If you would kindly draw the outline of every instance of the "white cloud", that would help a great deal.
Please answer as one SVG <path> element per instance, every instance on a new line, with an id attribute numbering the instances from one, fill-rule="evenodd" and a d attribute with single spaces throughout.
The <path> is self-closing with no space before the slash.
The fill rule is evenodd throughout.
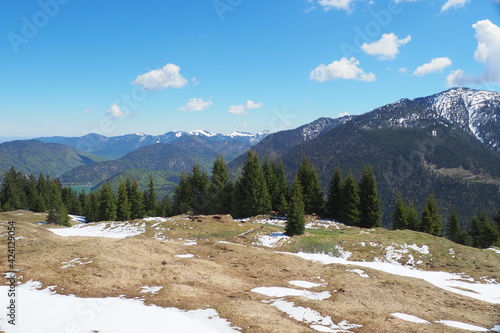
<path id="1" fill-rule="evenodd" d="M 180 88 L 184 86 L 188 83 L 187 79 L 183 77 L 180 73 L 180 67 L 174 64 L 166 64 L 163 68 L 151 71 L 147 73 L 138 76 L 132 83 L 132 85 L 139 85 L 143 86 L 146 90 L 150 91 L 161 90 L 169 87 L 174 88 Z"/>
<path id="2" fill-rule="evenodd" d="M 439 58 L 435 58 L 431 60 L 431 62 L 425 64 L 418 67 L 413 73 L 416 76 L 423 76 L 432 73 L 432 72 L 441 71 L 452 64 L 452 61 L 447 57 L 441 57 Z"/>
<path id="3" fill-rule="evenodd" d="M 441 8 L 441 12 L 444 12 L 450 9 L 453 9 L 462 7 L 471 0 L 447 0 L 447 1 Z"/>
<path id="4" fill-rule="evenodd" d="M 234 115 L 245 114 L 247 110 L 251 109 L 262 108 L 264 104 L 260 103 L 256 103 L 250 100 L 248 100 L 245 104 L 241 105 L 233 105 L 229 107 L 229 113 Z"/>
<path id="5" fill-rule="evenodd" d="M 350 11 L 351 9 L 350 4 L 357 0 L 319 0 L 318 3 L 326 10 L 334 9 Z"/>
<path id="6" fill-rule="evenodd" d="M 185 106 L 180 107 L 178 110 L 181 111 L 202 111 L 204 110 L 213 104 L 213 102 L 211 101 L 205 101 L 201 98 L 191 98 Z"/>
<path id="7" fill-rule="evenodd" d="M 404 68 L 401 68 L 397 71 L 401 74 L 406 74 L 408 70 L 409 69 L 402 67 Z"/>
<path id="8" fill-rule="evenodd" d="M 482 82 L 500 83 L 500 62 L 497 60 L 500 59 L 500 28 L 489 20 L 481 20 L 471 26 L 476 30 L 475 37 L 478 42 L 478 44 L 474 54 L 474 58 L 477 62 L 485 64 L 483 73 L 476 77 L 466 74 L 463 70 L 459 69 L 450 74 L 447 79 L 447 84 L 450 86 L 459 86 L 471 84 L 479 84 Z"/>
<path id="9" fill-rule="evenodd" d="M 95 108 L 93 107 L 91 107 L 87 109 L 83 112 L 86 114 L 88 114 L 92 112 L 92 110 L 93 112 Z"/>
<path id="10" fill-rule="evenodd" d="M 110 109 L 105 112 L 115 118 L 118 118 L 123 116 L 127 114 L 126 113 L 122 111 L 119 105 L 116 104 L 112 105 Z"/>
<path id="11" fill-rule="evenodd" d="M 412 40 L 410 35 L 403 39 L 399 39 L 393 32 L 388 34 L 383 34 L 380 40 L 372 43 L 364 43 L 360 48 L 366 53 L 372 55 L 376 55 L 381 60 L 390 60 L 395 59 L 399 51 L 399 47 L 406 44 Z"/>
<path id="12" fill-rule="evenodd" d="M 349 115 L 349 113 L 347 112 L 342 112 L 344 113 L 340 113 L 337 115 L 337 119 L 338 118 L 344 117 Z"/>
<path id="13" fill-rule="evenodd" d="M 315 80 L 320 82 L 324 82 L 329 80 L 342 79 L 354 79 L 359 81 L 363 81 L 370 82 L 376 80 L 375 74 L 371 73 L 367 73 L 362 69 L 358 67 L 360 63 L 356 58 L 352 57 L 348 60 L 346 57 L 342 57 L 339 61 L 334 61 L 328 65 L 321 64 L 310 72 L 310 79 Z"/>

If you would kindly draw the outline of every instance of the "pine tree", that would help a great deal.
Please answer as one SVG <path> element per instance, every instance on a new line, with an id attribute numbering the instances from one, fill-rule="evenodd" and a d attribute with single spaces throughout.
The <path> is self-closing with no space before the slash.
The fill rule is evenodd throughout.
<path id="1" fill-rule="evenodd" d="M 264 175 L 261 168 L 257 154 L 250 150 L 247 154 L 247 158 L 242 169 L 242 173 L 235 186 L 234 197 L 234 204 L 233 208 L 235 217 L 246 217 L 269 213 L 271 209 L 271 199 L 267 187 Z"/>
<path id="2" fill-rule="evenodd" d="M 340 210 L 339 215 L 339 221 L 348 225 L 355 226 L 359 226 L 359 198 L 358 189 L 353 173 L 350 171 L 344 182 L 342 189 L 342 197 Z"/>
<path id="3" fill-rule="evenodd" d="M 381 218 L 382 214 L 381 207 L 381 201 L 378 195 L 377 183 L 375 175 L 372 168 L 368 166 L 365 166 L 362 173 L 358 186 L 359 192 L 359 210 L 360 214 L 359 223 L 360 227 L 365 228 L 382 227 Z"/>
<path id="4" fill-rule="evenodd" d="M 263 173 L 266 180 L 266 184 L 271 198 L 271 210 L 284 213 L 286 210 L 288 200 L 287 199 L 289 190 L 285 174 L 284 166 L 282 162 L 278 162 L 270 161 L 267 157 L 262 166 Z"/>
<path id="5" fill-rule="evenodd" d="M 139 184 L 136 179 L 132 180 L 127 178 L 125 182 L 126 183 L 128 198 L 130 202 L 131 206 L 131 219 L 143 218 L 145 215 L 144 208 L 144 204 L 143 193 L 139 189 Z"/>
<path id="6" fill-rule="evenodd" d="M 393 220 L 392 227 L 393 230 L 404 230 L 409 228 L 409 220 L 408 222 L 409 214 L 409 209 L 402 197 L 401 193 L 399 193 L 397 197 L 396 204 L 392 217 Z"/>
<path id="7" fill-rule="evenodd" d="M 84 209 L 84 214 L 86 218 L 87 223 L 100 221 L 99 220 L 99 193 L 97 192 L 90 192 L 85 200 L 87 201 L 85 211 Z"/>
<path id="8" fill-rule="evenodd" d="M 450 240 L 456 243 L 461 243 L 462 237 L 462 229 L 459 222 L 458 216 L 454 210 L 450 215 L 446 229 L 445 237 Z"/>
<path id="9" fill-rule="evenodd" d="M 193 193 L 193 196 L 191 204 L 191 208 L 194 214 L 206 214 L 209 209 L 208 189 L 210 182 L 207 173 L 200 168 L 199 165 L 194 165 L 191 176 L 189 179 Z"/>
<path id="10" fill-rule="evenodd" d="M 498 213 L 493 217 L 493 221 L 496 227 L 498 232 L 500 233 L 500 211 L 498 211 Z"/>
<path id="11" fill-rule="evenodd" d="M 116 220 L 116 205 L 115 196 L 112 188 L 109 183 L 104 183 L 101 188 L 99 192 L 99 200 L 98 219 L 101 221 L 111 221 Z"/>
<path id="12" fill-rule="evenodd" d="M 217 158 L 213 165 L 212 172 L 212 177 L 210 183 L 208 195 L 209 197 L 209 211 L 213 214 L 228 214 L 231 210 L 231 206 L 233 186 L 226 163 L 222 155 Z"/>
<path id="13" fill-rule="evenodd" d="M 50 209 L 48 215 L 46 219 L 47 222 L 69 227 L 71 226 L 70 219 L 68 215 L 68 212 L 65 205 L 60 200 L 58 203 L 54 203 Z"/>
<path id="14" fill-rule="evenodd" d="M 490 222 L 487 213 L 483 211 L 483 213 L 478 217 L 474 216 L 471 221 L 471 227 L 470 234 L 472 241 L 472 246 L 479 248 L 488 248 L 496 242 L 498 238 L 498 232 L 494 226 Z"/>
<path id="15" fill-rule="evenodd" d="M 342 202 L 342 190 L 343 184 L 341 171 L 339 167 L 337 167 L 330 181 L 326 207 L 327 214 L 329 218 L 333 219 L 338 221 L 340 218 L 340 214 Z"/>
<path id="16" fill-rule="evenodd" d="M 314 214 L 314 213 L 319 215 L 323 213 L 324 205 L 324 200 L 320 182 L 318 174 L 315 168 L 309 165 L 308 159 L 304 157 L 298 171 L 297 176 L 299 182 L 302 187 L 302 192 L 304 200 L 305 208 L 305 212 L 308 214 Z"/>
<path id="17" fill-rule="evenodd" d="M 302 187 L 299 182 L 297 176 L 292 187 L 292 191 L 289 205 L 288 210 L 287 219 L 287 223 L 285 229 L 285 235 L 291 236 L 300 235 L 304 233 L 305 229 L 305 224 L 304 213 L 305 205 L 303 200 L 302 191 Z"/>
<path id="18" fill-rule="evenodd" d="M 163 217 L 168 217 L 173 215 L 173 210 L 172 203 L 168 194 L 161 200 L 161 201 L 159 205 L 158 206 L 157 215 Z"/>
<path id="19" fill-rule="evenodd" d="M 442 226 L 441 217 L 438 212 L 437 203 L 436 203 L 434 195 L 430 195 L 427 199 L 422 215 L 421 222 L 421 227 L 422 231 L 430 234 L 436 236 L 441 236 L 442 232 Z"/>
<path id="20" fill-rule="evenodd" d="M 149 216 L 154 216 L 156 212 L 157 200 L 156 196 L 156 192 L 154 182 L 152 175 L 150 175 L 149 178 L 149 183 L 148 188 L 144 193 L 144 204 L 145 214 Z"/>
<path id="21" fill-rule="evenodd" d="M 192 213 L 191 208 L 192 203 L 193 199 L 193 193 L 191 183 L 189 177 L 183 173 L 180 178 L 180 180 L 174 191 L 174 214 L 181 214 Z"/>
<path id="22" fill-rule="evenodd" d="M 409 202 L 407 206 L 407 213 L 408 229 L 415 231 L 421 231 L 420 221 L 419 216 L 419 214 L 415 205 L 413 202 Z"/>
<path id="23" fill-rule="evenodd" d="M 122 178 L 120 178 L 119 183 L 118 189 L 117 208 L 117 219 L 121 221 L 127 221 L 131 219 L 131 204 L 128 197 L 128 193 L 126 185 Z"/>

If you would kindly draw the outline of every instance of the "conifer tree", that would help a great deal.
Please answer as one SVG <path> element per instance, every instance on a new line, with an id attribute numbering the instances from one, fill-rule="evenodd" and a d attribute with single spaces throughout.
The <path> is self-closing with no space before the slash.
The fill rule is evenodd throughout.
<path id="1" fill-rule="evenodd" d="M 102 186 L 99 192 L 99 200 L 98 219 L 101 221 L 111 221 L 116 220 L 116 202 L 114 193 L 112 188 L 110 184 L 106 182 Z"/>
<path id="2" fill-rule="evenodd" d="M 171 200 L 169 195 L 167 194 L 161 201 L 159 205 L 158 206 L 157 215 L 163 217 L 168 217 L 173 215 L 173 209 Z"/>
<path id="3" fill-rule="evenodd" d="M 156 196 L 156 192 L 154 182 L 152 175 L 150 175 L 149 178 L 149 183 L 148 188 L 144 193 L 144 204 L 145 214 L 149 216 L 154 216 L 156 212 L 157 200 Z"/>
<path id="4" fill-rule="evenodd" d="M 190 177 L 183 173 L 180 178 L 180 180 L 174 191 L 174 214 L 179 214 L 192 213 L 191 208 L 192 203 L 193 199 L 193 194 L 192 185 L 190 181 Z"/>
<path id="5" fill-rule="evenodd" d="M 340 167 L 337 167 L 330 181 L 329 188 L 328 197 L 327 195 L 326 211 L 329 218 L 333 219 L 338 221 L 340 218 L 340 214 L 342 202 L 342 187 L 343 187 L 341 170 Z"/>
<path id="6" fill-rule="evenodd" d="M 496 242 L 498 238 L 498 231 L 491 224 L 488 217 L 487 213 L 483 211 L 483 213 L 478 217 L 474 216 L 471 221 L 471 227 L 470 234 L 472 241 L 472 246 L 479 248 L 488 248 Z"/>
<path id="7" fill-rule="evenodd" d="M 400 192 L 397 197 L 396 204 L 392 217 L 393 220 L 392 227 L 393 230 L 404 230 L 409 228 L 409 220 L 408 222 L 409 214 L 409 209 L 404 201 L 402 196 Z"/>
<path id="8" fill-rule="evenodd" d="M 46 221 L 50 223 L 54 223 L 59 225 L 64 226 L 70 227 L 71 225 L 70 220 L 67 209 L 65 205 L 62 201 L 58 201 L 58 202 L 53 204 L 49 211 Z"/>
<path id="9" fill-rule="evenodd" d="M 213 214 L 228 214 L 231 210 L 231 206 L 233 186 L 226 163 L 222 155 L 220 155 L 213 164 L 212 173 L 208 194 L 209 198 L 209 211 Z"/>
<path id="10" fill-rule="evenodd" d="M 382 214 L 381 207 L 381 201 L 378 195 L 377 183 L 375 175 L 372 168 L 368 166 L 365 166 L 362 173 L 358 186 L 359 192 L 359 210 L 360 214 L 359 221 L 359 226 L 365 228 L 382 227 L 381 218 Z"/>
<path id="11" fill-rule="evenodd" d="M 287 219 L 287 223 L 285 229 L 285 235 L 291 236 L 300 235 L 304 233 L 305 229 L 305 224 L 304 213 L 305 205 L 303 200 L 302 191 L 302 187 L 299 182 L 297 176 L 293 183 L 291 196 L 290 201 L 288 208 Z"/>
<path id="12" fill-rule="evenodd" d="M 235 186 L 234 199 L 234 204 L 233 208 L 235 217 L 246 217 L 269 213 L 271 209 L 271 199 L 267 187 L 264 175 L 257 154 L 249 149 L 247 154 L 247 158 L 243 165 L 242 172 Z"/>
<path id="13" fill-rule="evenodd" d="M 436 203 L 434 195 L 430 195 L 427 199 L 424 209 L 422 213 L 421 224 L 421 230 L 432 235 L 437 236 L 441 236 L 442 232 L 442 224 L 441 217 L 438 212 L 437 203 Z"/>
<path id="14" fill-rule="evenodd" d="M 85 211 L 84 209 L 84 214 L 86 218 L 87 223 L 100 221 L 99 220 L 99 193 L 97 192 L 93 192 L 89 193 L 86 199 L 87 203 Z"/>
<path id="15" fill-rule="evenodd" d="M 458 216 L 454 210 L 450 215 L 446 229 L 445 236 L 448 239 L 456 243 L 461 243 L 462 239 L 462 229 L 459 222 Z"/>
<path id="16" fill-rule="evenodd" d="M 344 182 L 342 189 L 342 198 L 340 212 L 339 221 L 348 225 L 355 226 L 359 226 L 359 198 L 358 189 L 353 173 L 350 171 Z"/>
<path id="17" fill-rule="evenodd" d="M 125 182 L 126 183 L 128 198 L 130 202 L 131 206 L 131 219 L 143 218 L 145 215 L 144 208 L 144 204 L 143 193 L 139 189 L 139 184 L 137 179 L 132 180 L 127 178 Z"/>
<path id="18" fill-rule="evenodd" d="M 208 195 L 208 190 L 210 182 L 207 173 L 201 169 L 199 165 L 194 165 L 192 172 L 192 174 L 189 179 L 193 193 L 192 201 L 190 206 L 194 214 L 203 214 L 207 212 L 209 204 Z"/>
<path id="19" fill-rule="evenodd" d="M 496 227 L 498 232 L 500 233 L 500 211 L 498 211 L 498 213 L 493 217 L 493 221 Z"/>
<path id="20" fill-rule="evenodd" d="M 262 166 L 263 171 L 266 182 L 267 187 L 271 198 L 271 210 L 284 213 L 287 207 L 288 187 L 285 175 L 284 164 L 280 161 L 281 162 L 270 161 L 267 157 Z"/>
<path id="21" fill-rule="evenodd" d="M 121 221 L 127 221 L 131 219 L 131 204 L 128 197 L 128 193 L 126 185 L 122 178 L 120 178 L 119 183 L 118 189 L 117 208 L 117 219 Z"/>
<path id="22" fill-rule="evenodd" d="M 299 182 L 302 187 L 302 192 L 304 200 L 305 208 L 305 212 L 308 214 L 312 214 L 314 213 L 319 215 L 323 213 L 324 203 L 323 193 L 322 192 L 318 174 L 315 168 L 309 165 L 308 159 L 304 157 L 298 171 L 297 176 Z"/>
<path id="23" fill-rule="evenodd" d="M 419 214 L 415 205 L 413 202 L 409 202 L 407 206 L 407 213 L 408 229 L 415 231 L 419 231 L 421 230 L 420 223 Z"/>

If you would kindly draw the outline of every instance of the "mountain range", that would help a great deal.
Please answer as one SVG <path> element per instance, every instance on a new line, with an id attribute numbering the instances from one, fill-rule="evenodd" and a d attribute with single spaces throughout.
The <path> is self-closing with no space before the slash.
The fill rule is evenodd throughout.
<path id="1" fill-rule="evenodd" d="M 291 181 L 303 157 L 307 157 L 316 168 L 326 193 L 329 180 L 336 166 L 340 166 L 345 175 L 350 169 L 357 177 L 366 163 L 373 167 L 378 180 L 384 211 L 384 223 L 388 225 L 396 194 L 401 193 L 421 208 L 427 195 L 434 193 L 442 208 L 445 217 L 454 209 L 466 220 L 483 208 L 491 212 L 500 209 L 500 93 L 463 88 L 454 88 L 431 96 L 400 100 L 364 114 L 333 119 L 324 117 L 295 129 L 270 134 L 266 132 L 255 134 L 236 132 L 229 135 L 215 134 L 206 131 L 170 132 L 157 136 L 139 133 L 113 137 L 91 134 L 80 137 L 48 137 L 33 141 L 17 141 L 0 145 L 0 167 L 4 170 L 12 163 L 22 171 L 34 173 L 50 171 L 52 175 L 60 176 L 63 182 L 95 184 L 127 174 L 139 176 L 145 172 L 154 173 L 155 177 L 167 177 L 165 191 L 171 191 L 181 172 L 189 172 L 195 163 L 209 172 L 215 158 L 223 153 L 233 175 L 237 175 L 248 149 L 252 149 L 262 158 L 280 159 L 284 162 L 288 177 Z"/>

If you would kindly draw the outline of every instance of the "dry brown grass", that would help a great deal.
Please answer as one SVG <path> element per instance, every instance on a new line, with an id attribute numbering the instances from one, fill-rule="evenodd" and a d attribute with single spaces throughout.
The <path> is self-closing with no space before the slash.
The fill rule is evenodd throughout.
<path id="1" fill-rule="evenodd" d="M 310 307 L 325 316 L 330 316 L 337 323 L 343 320 L 364 325 L 353 332 L 464 332 L 438 324 L 414 324 L 392 317 L 389 313 L 398 312 L 408 313 L 429 321 L 442 320 L 454 320 L 489 328 L 500 322 L 500 306 L 490 304 L 447 292 L 421 280 L 406 278 L 363 268 L 371 278 L 367 279 L 345 269 L 354 268 L 341 265 L 324 265 L 252 245 L 256 236 L 281 229 L 277 227 L 235 222 L 225 223 L 209 220 L 200 223 L 179 218 L 158 224 L 167 240 L 152 239 L 160 230 L 150 229 L 155 222 L 147 222 L 146 233 L 125 239 L 115 239 L 80 237 L 61 238 L 46 229 L 55 227 L 32 224 L 45 218 L 29 212 L 0 213 L 0 225 L 11 219 L 17 221 L 17 236 L 28 237 L 17 241 L 17 266 L 21 269 L 22 281 L 39 280 L 44 286 L 57 285 L 57 293 L 74 294 L 81 297 L 100 297 L 124 295 L 128 298 L 141 297 L 149 304 L 186 309 L 213 308 L 244 332 L 316 332 L 303 323 L 292 319 L 272 306 L 261 302 L 272 298 L 252 292 L 253 288 L 263 286 L 295 287 L 287 283 L 292 280 L 318 281 L 314 277 L 321 277 L 326 285 L 311 290 L 316 292 L 331 291 L 332 297 L 321 302 L 298 297 L 287 297 L 298 306 Z M 463 271 L 472 276 L 493 276 L 498 274 L 499 256 L 491 251 L 482 251 L 453 245 L 456 255 L 455 260 L 446 253 L 451 245 L 445 240 L 427 237 L 423 234 L 380 230 L 369 234 L 359 233 L 360 229 L 352 228 L 323 235 L 364 259 L 380 255 L 377 248 L 369 249 L 358 244 L 361 240 L 389 244 L 393 242 L 428 244 L 434 256 L 432 266 L 424 265 L 428 269 Z M 62 269 L 62 264 L 75 258 L 91 258 L 93 263 Z M 156 295 L 139 293 L 143 285 L 164 287 Z M 196 256 L 188 259 L 174 257 L 187 252 Z M 196 245 L 183 245 L 188 239 L 197 241 Z M 5 247 L 5 237 L 1 237 L 1 246 Z M 219 243 L 220 239 L 232 244 Z"/>

